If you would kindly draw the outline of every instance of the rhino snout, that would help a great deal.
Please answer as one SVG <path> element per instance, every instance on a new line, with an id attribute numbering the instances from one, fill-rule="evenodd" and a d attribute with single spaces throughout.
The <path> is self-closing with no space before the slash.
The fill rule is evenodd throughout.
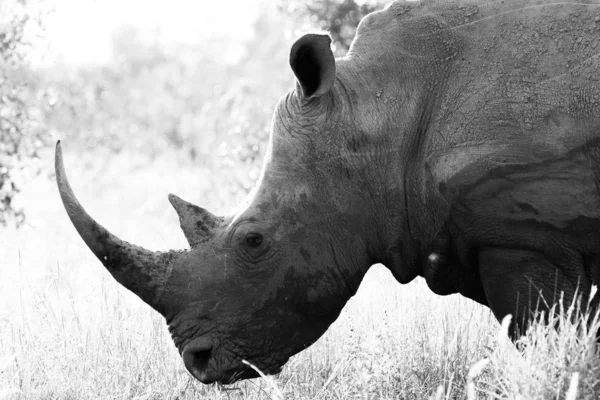
<path id="1" fill-rule="evenodd" d="M 201 337 L 193 340 L 185 346 L 182 355 L 184 364 L 189 373 L 202 383 L 209 384 L 216 382 L 227 384 L 233 383 L 239 380 L 259 377 L 258 373 L 246 365 L 242 364 L 228 366 L 219 362 L 218 358 L 224 356 L 224 354 L 219 354 L 218 348 L 213 347 L 211 340 L 206 337 Z M 228 368 L 218 369 L 218 365 Z M 275 373 L 281 372 L 281 368 L 278 368 Z"/>

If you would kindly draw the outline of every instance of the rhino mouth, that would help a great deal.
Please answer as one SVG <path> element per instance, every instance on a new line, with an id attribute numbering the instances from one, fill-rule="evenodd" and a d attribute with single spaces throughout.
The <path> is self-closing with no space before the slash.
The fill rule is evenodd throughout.
<path id="1" fill-rule="evenodd" d="M 218 381 L 219 383 L 224 384 L 231 384 L 242 380 L 256 378 L 260 375 L 254 370 L 250 368 L 244 368 L 240 370 L 239 369 L 227 371 L 223 375 Z"/>
<path id="2" fill-rule="evenodd" d="M 243 364 L 238 368 L 226 371 L 223 375 L 218 381 L 219 383 L 224 384 L 231 384 L 243 380 L 248 379 L 257 378 L 261 375 L 257 371 L 247 365 Z M 274 375 L 279 374 L 282 370 L 284 366 L 279 366 L 271 368 L 261 369 L 261 372 L 265 375 Z"/>
<path id="3" fill-rule="evenodd" d="M 199 372 L 191 372 L 194 377 L 204 384 L 211 384 L 216 382 L 220 384 L 232 384 L 236 382 L 248 379 L 258 378 L 260 374 L 252 368 L 245 365 L 240 365 L 239 367 L 226 370 L 227 371 L 222 372 L 203 370 L 196 370 Z M 262 371 L 265 375 L 272 375 L 280 373 L 283 367 L 278 367 L 272 370 Z"/>
<path id="4" fill-rule="evenodd" d="M 204 384 L 210 384 L 216 382 L 223 384 L 231 384 L 240 380 L 256 378 L 261 375 L 249 365 L 241 362 L 232 367 L 224 369 L 215 367 L 218 365 L 217 354 L 210 341 L 204 338 L 199 338 L 187 345 L 183 351 L 182 356 L 185 367 L 192 376 Z M 281 372 L 283 366 L 279 366 L 272 368 L 260 369 L 266 375 L 277 374 Z"/>

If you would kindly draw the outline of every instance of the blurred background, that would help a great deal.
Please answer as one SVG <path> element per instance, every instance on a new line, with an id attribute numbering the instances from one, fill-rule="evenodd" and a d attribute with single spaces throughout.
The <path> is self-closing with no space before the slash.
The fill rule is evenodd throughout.
<path id="1" fill-rule="evenodd" d="M 70 168 L 81 168 L 94 159 L 94 164 L 86 167 L 106 170 L 117 161 L 121 172 L 149 165 L 156 161 L 217 171 L 228 169 L 228 190 L 243 193 L 254 184 L 267 141 L 270 118 L 277 99 L 293 86 L 293 76 L 287 65 L 289 49 L 294 40 L 306 31 L 325 30 L 331 32 L 337 56 L 345 53 L 362 16 L 382 6 L 381 0 L 327 0 L 301 1 L 233 0 L 229 1 L 59 0 L 1 0 L 0 5 L 0 173 L 0 224 L 19 225 L 27 221 L 29 204 L 20 194 L 40 172 L 47 178 L 52 172 L 47 157 L 57 138 L 64 139 L 65 151 L 78 154 L 78 163 Z"/>

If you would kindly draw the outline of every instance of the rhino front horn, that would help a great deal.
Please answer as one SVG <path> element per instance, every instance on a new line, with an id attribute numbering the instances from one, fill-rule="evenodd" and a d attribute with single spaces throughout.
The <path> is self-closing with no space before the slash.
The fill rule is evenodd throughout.
<path id="1" fill-rule="evenodd" d="M 186 201 L 173 194 L 169 194 L 168 198 L 179 217 L 180 225 L 189 244 L 192 248 L 205 241 L 211 236 L 220 219 L 204 209 Z"/>
<path id="2" fill-rule="evenodd" d="M 84 209 L 76 198 L 67 179 L 64 167 L 60 140 L 56 146 L 55 168 L 57 184 L 63 204 L 71 221 L 85 243 L 118 282 L 141 298 L 141 299 L 163 315 L 167 312 L 167 306 L 161 301 L 161 296 L 172 270 L 172 264 L 184 253 L 172 251 L 166 253 L 154 252 L 145 249 L 128 243 L 115 236 L 94 220 Z"/>

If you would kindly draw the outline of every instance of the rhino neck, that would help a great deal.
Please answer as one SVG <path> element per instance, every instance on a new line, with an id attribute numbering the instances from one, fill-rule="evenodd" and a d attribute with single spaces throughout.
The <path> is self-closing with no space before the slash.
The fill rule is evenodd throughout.
<path id="1" fill-rule="evenodd" d="M 387 21 L 389 15 L 382 13 L 369 18 L 366 27 L 359 28 L 358 36 L 347 58 L 339 64 L 341 79 L 354 82 L 356 94 L 352 114 L 357 122 L 357 130 L 349 133 L 351 142 L 361 144 L 342 151 L 342 156 L 354 161 L 352 167 L 361 173 L 363 190 L 371 194 L 370 219 L 376 228 L 369 247 L 376 249 L 373 258 L 387 266 L 399 282 L 406 283 L 423 274 L 423 267 L 441 222 L 442 209 L 447 206 L 430 190 L 424 169 L 427 145 L 431 135 L 430 123 L 438 112 L 440 93 L 444 91 L 447 78 L 450 72 L 444 65 L 430 63 L 439 51 L 430 41 L 417 40 L 411 30 L 389 31 L 393 37 L 384 38 L 372 35 L 368 24 L 395 24 L 393 18 Z M 390 49 L 372 45 L 387 41 L 393 44 Z"/>
<path id="2" fill-rule="evenodd" d="M 337 241 L 340 254 L 350 254 L 349 261 L 339 262 L 353 282 L 360 279 L 372 264 L 383 262 L 400 282 L 405 283 L 421 274 L 421 261 L 429 240 L 426 230 L 426 222 L 420 215 L 419 201 L 421 180 L 417 177 L 420 153 L 416 150 L 426 135 L 432 104 L 431 86 L 425 85 L 429 77 L 415 58 L 397 53 L 395 59 L 389 57 L 377 58 L 351 56 L 335 61 L 338 72 L 333 90 L 317 102 L 301 104 L 293 91 L 279 102 L 273 124 L 273 133 L 258 194 L 261 203 L 269 204 L 280 197 L 302 213 L 301 219 L 308 221 L 315 231 L 328 232 L 333 236 L 343 234 L 343 240 Z"/>

